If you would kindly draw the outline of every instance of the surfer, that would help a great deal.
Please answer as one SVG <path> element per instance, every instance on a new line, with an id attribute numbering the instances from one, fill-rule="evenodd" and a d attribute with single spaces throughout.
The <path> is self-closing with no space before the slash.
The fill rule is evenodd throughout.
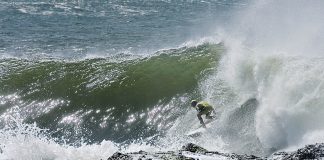
<path id="1" fill-rule="evenodd" d="M 197 102 L 199 101 L 195 100 L 192 100 L 191 102 L 191 106 L 195 108 L 198 112 L 197 116 L 200 122 L 205 129 L 206 127 L 206 126 L 201 116 L 204 115 L 206 115 L 206 119 L 212 119 L 215 117 L 211 116 L 212 111 L 215 115 L 216 113 L 214 109 L 211 105 L 204 101 Z"/>

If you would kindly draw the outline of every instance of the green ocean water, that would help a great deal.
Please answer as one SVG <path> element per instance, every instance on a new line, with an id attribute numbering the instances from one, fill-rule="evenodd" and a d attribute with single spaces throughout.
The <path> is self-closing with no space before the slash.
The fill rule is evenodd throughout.
<path id="1" fill-rule="evenodd" d="M 215 70 L 219 60 L 224 51 L 222 44 L 206 44 L 195 47 L 186 47 L 160 51 L 149 57 L 129 59 L 123 58 L 122 54 L 118 57 L 90 59 L 75 61 L 53 60 L 38 60 L 2 59 L 0 63 L 2 70 L 0 81 L 2 97 L 1 115 L 7 112 L 12 108 L 18 106 L 26 122 L 35 122 L 42 127 L 55 131 L 54 136 L 70 136 L 71 140 L 86 136 L 93 141 L 101 141 L 105 139 L 112 139 L 118 142 L 154 135 L 168 128 L 179 115 L 187 109 L 182 102 L 173 106 L 167 106 L 174 98 L 182 96 L 192 96 L 200 80 L 211 70 Z M 16 99 L 9 99 L 10 95 L 15 95 Z M 150 116 L 152 121 L 148 122 Z M 56 131 L 59 127 L 62 130 Z"/>

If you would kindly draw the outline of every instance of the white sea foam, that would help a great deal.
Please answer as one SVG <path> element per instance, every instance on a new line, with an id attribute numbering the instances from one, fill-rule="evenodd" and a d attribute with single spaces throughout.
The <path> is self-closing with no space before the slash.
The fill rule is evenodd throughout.
<path id="1" fill-rule="evenodd" d="M 32 124 L 27 124 L 22 122 L 20 118 L 15 116 L 9 119 L 13 122 L 3 127 L 0 131 L 0 142 L 1 140 L 0 148 L 1 150 L 0 155 L 0 159 L 14 159 L 18 160 L 23 159 L 55 159 L 59 160 L 72 159 L 105 159 L 110 156 L 118 150 L 117 145 L 110 141 L 102 141 L 101 143 L 89 145 L 82 142 L 80 146 L 72 146 L 64 143 L 60 143 L 56 142 L 57 139 L 51 138 L 49 134 L 46 130 L 37 127 L 36 123 Z M 63 137 L 59 141 L 64 141 Z"/>
<path id="2" fill-rule="evenodd" d="M 211 130 L 214 134 L 205 136 L 203 141 L 195 140 L 196 143 L 208 148 L 230 151 L 243 152 L 253 151 L 268 154 L 276 150 L 301 147 L 307 144 L 324 142 L 322 134 L 324 130 L 323 122 L 324 86 L 323 88 L 324 72 L 323 45 L 318 44 L 324 41 L 324 22 L 321 16 L 324 10 L 318 6 L 323 6 L 322 0 L 311 3 L 307 1 L 256 1 L 255 4 L 243 11 L 239 11 L 238 19 L 234 20 L 224 31 L 216 35 L 222 36 L 227 52 L 221 61 L 217 71 L 201 82 L 200 89 L 203 99 L 208 101 L 217 108 L 219 118 Z M 251 113 L 255 122 L 253 129 L 247 127 L 242 130 L 237 130 L 229 125 L 235 110 L 239 109 L 241 104 L 249 98 L 257 98 L 259 105 L 255 115 Z M 178 119 L 180 125 L 175 124 L 175 129 L 170 131 L 173 135 L 182 134 L 187 131 L 194 122 L 198 123 L 194 114 L 191 110 L 182 119 Z M 226 138 L 227 135 L 233 134 L 233 132 L 240 132 L 233 137 Z M 246 145 L 252 146 L 251 150 L 244 150 Z M 180 141 L 185 139 L 181 138 L 173 141 Z M 235 123 L 240 124 L 240 120 Z"/>
<path id="3" fill-rule="evenodd" d="M 323 116 L 324 110 L 323 106 L 324 102 L 324 86 L 323 88 L 324 72 L 323 45 L 318 45 L 324 41 L 324 22 L 321 16 L 324 10 L 318 6 L 323 6 L 323 1 L 315 1 L 312 4 L 307 1 L 257 1 L 254 5 L 245 11 L 241 12 L 237 21 L 233 22 L 233 26 L 229 27 L 230 32 L 225 39 L 225 44 L 227 48 L 228 52 L 222 61 L 216 76 L 224 80 L 239 98 L 244 100 L 250 97 L 256 97 L 260 102 L 255 119 L 256 125 L 256 134 L 264 148 L 281 149 L 294 146 L 302 146 L 306 144 L 317 142 L 323 142 L 323 137 L 318 135 L 323 132 L 324 126 L 320 123 L 324 120 Z"/>

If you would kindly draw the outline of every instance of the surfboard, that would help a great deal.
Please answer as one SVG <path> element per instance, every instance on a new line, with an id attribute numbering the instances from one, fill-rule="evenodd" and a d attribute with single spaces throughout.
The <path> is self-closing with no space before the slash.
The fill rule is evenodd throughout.
<path id="1" fill-rule="evenodd" d="M 205 128 L 201 125 L 198 127 L 188 132 L 186 135 L 193 138 L 199 137 L 205 132 L 206 132 L 207 129 L 211 127 L 211 124 L 209 124 L 215 120 L 209 120 L 205 122 L 206 128 Z"/>
<path id="2" fill-rule="evenodd" d="M 195 130 L 188 132 L 186 135 L 193 138 L 200 137 L 206 130 L 207 129 L 202 127 L 200 128 L 199 128 Z"/>

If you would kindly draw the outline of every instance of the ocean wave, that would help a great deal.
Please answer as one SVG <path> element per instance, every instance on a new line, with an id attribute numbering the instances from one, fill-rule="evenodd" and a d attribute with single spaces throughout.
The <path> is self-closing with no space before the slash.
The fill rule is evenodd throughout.
<path id="1" fill-rule="evenodd" d="M 121 141 L 128 139 L 132 135 L 138 135 L 132 138 L 136 138 L 139 134 L 150 135 L 156 132 L 158 124 L 162 121 L 158 119 L 169 117 L 160 117 L 162 113 L 172 113 L 171 109 L 177 106 L 171 106 L 166 110 L 162 109 L 166 105 L 174 98 L 191 92 L 197 87 L 202 72 L 207 69 L 215 67 L 223 51 L 222 45 L 206 44 L 194 47 L 166 50 L 158 52 L 154 55 L 146 58 L 142 58 L 118 62 L 114 62 L 110 59 L 90 59 L 79 61 L 39 61 L 16 59 L 2 59 L 0 63 L 3 69 L 1 76 L 0 83 L 3 87 L 0 91 L 2 97 L 0 102 L 11 108 L 18 105 L 27 122 L 36 122 L 41 126 L 46 128 L 55 129 L 63 127 L 71 129 L 71 132 L 77 129 L 89 131 L 90 139 L 101 141 L 106 138 Z M 5 98 L 10 95 L 16 95 L 17 99 Z M 153 128 L 145 130 L 145 126 L 150 126 Z M 6 114 L 7 110 L 3 110 L 1 114 Z M 164 127 L 171 125 L 167 123 L 164 123 Z M 123 132 L 123 137 L 119 137 L 121 132 Z M 143 133 L 134 134 L 134 132 L 143 132 Z M 128 132 L 124 133 L 127 128 Z"/>

